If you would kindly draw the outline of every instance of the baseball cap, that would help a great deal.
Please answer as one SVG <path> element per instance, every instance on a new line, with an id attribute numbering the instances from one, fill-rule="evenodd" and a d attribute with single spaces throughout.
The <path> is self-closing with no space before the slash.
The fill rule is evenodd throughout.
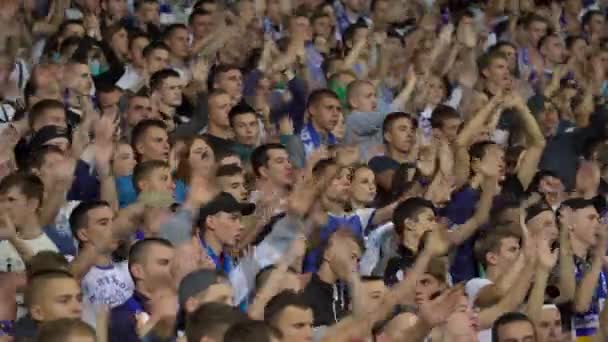
<path id="1" fill-rule="evenodd" d="M 207 216 L 214 215 L 220 212 L 233 213 L 240 213 L 245 216 L 253 213 L 255 209 L 255 205 L 251 203 L 241 203 L 236 200 L 231 194 L 225 192 L 221 192 L 210 202 L 200 209 L 199 214 L 199 223 L 204 222 Z"/>
<path id="2" fill-rule="evenodd" d="M 179 305 L 183 308 L 188 298 L 193 297 L 209 288 L 211 286 L 227 278 L 220 272 L 215 270 L 205 269 L 200 269 L 190 273 L 183 278 L 179 284 L 178 293 Z"/>
<path id="3" fill-rule="evenodd" d="M 63 127 L 53 125 L 49 125 L 43 127 L 33 135 L 32 139 L 30 142 L 30 147 L 31 151 L 35 151 L 39 149 L 50 141 L 56 138 L 65 138 L 71 143 L 72 139 L 71 132 L 67 129 Z"/>

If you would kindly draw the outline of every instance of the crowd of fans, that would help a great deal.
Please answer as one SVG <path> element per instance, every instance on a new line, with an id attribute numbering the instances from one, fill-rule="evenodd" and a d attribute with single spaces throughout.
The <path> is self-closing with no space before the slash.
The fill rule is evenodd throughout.
<path id="1" fill-rule="evenodd" d="M 83 342 L 177 341 L 188 342 L 429 342 L 571 342 L 608 341 L 608 173 L 608 0 L 236 0 L 0 0 L 0 341 Z"/>

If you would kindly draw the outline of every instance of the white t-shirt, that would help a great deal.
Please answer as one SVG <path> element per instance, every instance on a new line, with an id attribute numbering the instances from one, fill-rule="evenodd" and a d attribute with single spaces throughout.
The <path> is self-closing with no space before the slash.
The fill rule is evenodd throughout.
<path id="1" fill-rule="evenodd" d="M 480 291 L 485 287 L 494 283 L 491 280 L 483 278 L 475 278 L 468 281 L 465 286 L 465 294 L 467 295 L 470 305 L 474 305 Z M 478 342 L 492 342 L 492 334 L 491 329 L 486 329 L 482 330 L 478 333 Z"/>
<path id="2" fill-rule="evenodd" d="M 95 326 L 96 310 L 99 305 L 104 304 L 108 305 L 110 309 L 120 305 L 127 301 L 132 296 L 134 289 L 134 284 L 128 270 L 128 263 L 124 261 L 105 267 L 96 266 L 90 269 L 88 273 L 82 279 L 81 286 L 83 297 L 83 320 L 93 326 Z"/>
<path id="3" fill-rule="evenodd" d="M 26 267 L 24 262 L 17 251 L 11 243 L 7 241 L 0 241 L 0 271 L 7 272 L 9 263 L 12 272 L 25 272 Z M 26 245 L 31 249 L 34 254 L 39 252 L 48 250 L 52 251 L 59 252 L 57 247 L 44 232 L 35 239 L 23 240 Z"/>

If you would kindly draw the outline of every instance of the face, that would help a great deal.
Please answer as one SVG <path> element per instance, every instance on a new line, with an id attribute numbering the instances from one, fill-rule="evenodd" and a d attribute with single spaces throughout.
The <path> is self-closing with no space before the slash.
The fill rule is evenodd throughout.
<path id="1" fill-rule="evenodd" d="M 600 231 L 599 216 L 596 210 L 592 205 L 591 206 L 574 211 L 573 218 L 573 238 L 574 238 L 588 246 L 594 246 L 597 244 Z"/>
<path id="2" fill-rule="evenodd" d="M 245 180 L 243 174 L 234 174 L 236 175 L 218 177 L 218 180 L 221 190 L 230 194 L 236 199 L 240 202 L 246 202 L 248 197 L 248 193 L 245 187 Z"/>
<path id="3" fill-rule="evenodd" d="M 350 239 L 344 239 L 339 242 L 340 246 L 337 245 L 337 243 L 333 243 L 332 239 L 330 237 L 330 243 L 329 252 L 332 256 L 336 253 L 348 253 L 342 257 L 349 257 L 352 264 L 354 268 L 358 264 L 361 257 L 362 252 L 360 247 L 354 240 Z M 330 267 L 340 280 L 347 280 L 350 276 L 353 270 L 351 269 L 345 269 L 343 263 L 339 263 L 335 262 L 335 258 L 331 257 L 329 261 Z"/>
<path id="4" fill-rule="evenodd" d="M 175 29 L 172 34 L 165 42 L 169 46 L 171 53 L 175 56 L 179 58 L 186 58 L 190 55 L 190 51 L 188 41 L 188 31 L 185 29 Z"/>
<path id="5" fill-rule="evenodd" d="M 37 199 L 28 199 L 22 191 L 18 187 L 14 186 L 7 191 L 6 193 L 0 194 L 0 207 L 9 217 L 17 227 L 23 225 L 28 220 L 30 215 L 36 215 L 39 204 Z"/>
<path id="6" fill-rule="evenodd" d="M 517 66 L 517 52 L 514 47 L 513 47 L 509 45 L 504 45 L 499 48 L 499 51 L 503 53 L 507 58 L 508 65 L 511 72 L 514 72 Z"/>
<path id="7" fill-rule="evenodd" d="M 161 101 L 165 104 L 172 107 L 179 107 L 182 103 L 182 92 L 183 84 L 182 80 L 178 77 L 170 77 L 165 79 L 161 87 L 160 92 Z"/>
<path id="8" fill-rule="evenodd" d="M 87 218 L 87 226 L 78 231 L 78 238 L 84 243 L 88 243 L 92 241 L 107 241 L 108 250 L 104 252 L 111 253 L 118 247 L 118 239 L 114 235 L 112 231 L 113 219 L 114 215 L 112 209 L 105 206 L 90 209 L 86 214 Z"/>
<path id="9" fill-rule="evenodd" d="M 113 171 L 116 176 L 127 176 L 132 174 L 136 163 L 135 155 L 132 147 L 128 144 L 120 144 L 117 148 L 114 155 L 113 162 Z"/>
<path id="10" fill-rule="evenodd" d="M 485 152 L 481 160 L 480 167 L 485 168 L 498 165 L 498 176 L 503 177 L 506 171 L 505 156 L 504 150 L 500 146 L 495 144 L 491 144 L 486 147 Z"/>
<path id="11" fill-rule="evenodd" d="M 143 50 L 150 42 L 146 37 L 140 37 L 135 39 L 135 40 L 131 42 L 130 55 L 131 63 L 139 68 L 145 68 L 145 60 L 143 56 Z"/>
<path id="12" fill-rule="evenodd" d="M 246 145 L 254 146 L 258 143 L 259 137 L 259 125 L 257 117 L 254 113 L 247 113 L 236 116 L 233 121 L 233 127 L 235 135 L 235 140 L 240 143 Z"/>
<path id="13" fill-rule="evenodd" d="M 311 118 L 315 126 L 327 132 L 331 132 L 337 124 L 339 120 L 339 116 L 342 115 L 342 110 L 341 105 L 338 99 L 328 96 L 324 97 L 311 106 L 310 110 Z"/>
<path id="14" fill-rule="evenodd" d="M 342 168 L 338 174 L 331 182 L 326 192 L 325 196 L 332 201 L 341 203 L 345 203 L 348 201 L 350 193 L 349 192 L 351 185 L 352 173 L 349 168 Z"/>
<path id="15" fill-rule="evenodd" d="M 190 149 L 189 160 L 189 164 L 193 171 L 199 174 L 207 175 L 211 175 L 215 165 L 215 158 L 213 150 L 210 147 L 204 140 L 200 139 L 196 139 L 192 144 Z"/>
<path id="16" fill-rule="evenodd" d="M 605 21 L 604 17 L 601 15 L 593 15 L 593 16 L 590 20 L 587 26 L 588 32 L 592 34 L 597 34 L 602 32 Z"/>
<path id="17" fill-rule="evenodd" d="M 33 318 L 38 321 L 49 321 L 66 318 L 76 319 L 80 319 L 82 311 L 82 296 L 80 287 L 74 279 L 66 278 L 48 280 L 44 289 L 45 295 L 39 297 L 39 303 L 33 304 L 30 310 Z"/>
<path id="18" fill-rule="evenodd" d="M 207 218 L 207 229 L 213 229 L 213 232 L 217 239 L 221 242 L 223 246 L 235 246 L 239 240 L 244 229 L 244 228 L 241 222 L 241 213 L 232 213 L 220 212 Z"/>
<path id="19" fill-rule="evenodd" d="M 146 178 L 141 180 L 138 185 L 141 191 L 153 192 L 174 193 L 175 185 L 169 168 L 155 168 Z"/>
<path id="20" fill-rule="evenodd" d="M 130 99 L 129 102 L 126 115 L 127 123 L 130 127 L 133 127 L 143 120 L 152 119 L 154 115 L 152 113 L 152 106 L 149 98 L 136 96 Z"/>
<path id="21" fill-rule="evenodd" d="M 169 64 L 169 52 L 164 49 L 156 49 L 152 51 L 146 58 L 147 68 L 147 72 L 151 75 L 158 71 L 168 68 Z"/>
<path id="22" fill-rule="evenodd" d="M 394 149 L 400 152 L 405 153 L 409 152 L 411 148 L 415 143 L 415 127 L 410 119 L 406 118 L 401 118 L 394 121 L 393 122 L 385 133 L 385 138 L 390 148 Z"/>
<path id="23" fill-rule="evenodd" d="M 44 158 L 44 160 L 39 170 L 37 170 L 37 174 L 41 179 L 44 184 L 50 184 L 53 180 L 52 178 L 55 167 L 61 163 L 65 161 L 66 157 L 62 154 L 56 153 L 47 153 Z"/>
<path id="24" fill-rule="evenodd" d="M 557 308 L 544 308 L 541 313 L 541 319 L 537 327 L 538 337 L 540 342 L 562 342 L 562 329 L 561 314 Z"/>
<path id="25" fill-rule="evenodd" d="M 141 161 L 152 160 L 157 160 L 168 161 L 169 158 L 170 148 L 167 131 L 159 127 L 150 127 L 144 134 L 136 146 L 137 151 L 141 156 Z"/>
<path id="26" fill-rule="evenodd" d="M 533 46 L 537 46 L 539 41 L 543 37 L 547 34 L 547 30 L 548 28 L 546 23 L 541 21 L 535 21 L 531 22 L 527 30 L 528 36 L 530 40 L 531 44 L 533 44 Z"/>
<path id="27" fill-rule="evenodd" d="M 216 89 L 220 89 L 225 91 L 230 95 L 233 100 L 239 101 L 242 95 L 242 74 L 240 70 L 236 69 L 232 69 L 228 71 L 219 75 L 217 80 L 214 86 Z"/>
<path id="28" fill-rule="evenodd" d="M 444 84 L 440 78 L 432 75 L 429 79 L 427 86 L 428 86 L 428 102 L 432 105 L 436 105 L 442 102 L 446 98 L 447 94 L 447 90 Z"/>
<path id="29" fill-rule="evenodd" d="M 45 126 L 53 125 L 58 126 L 65 128 L 67 127 L 66 120 L 66 115 L 65 110 L 57 108 L 52 108 L 54 109 L 49 109 L 44 112 L 43 115 L 38 118 L 38 120 L 34 121 L 32 125 L 32 130 L 36 132 L 40 129 Z"/>
<path id="30" fill-rule="evenodd" d="M 444 137 L 451 143 L 455 142 L 458 135 L 459 130 L 462 124 L 462 120 L 457 118 L 450 118 L 445 120 L 444 120 L 440 129 Z"/>
<path id="31" fill-rule="evenodd" d="M 556 64 L 560 64 L 564 62 L 565 56 L 565 47 L 563 42 L 559 37 L 551 36 L 545 41 L 541 50 L 542 53 L 546 60 Z"/>
<path id="32" fill-rule="evenodd" d="M 313 24 L 313 29 L 315 37 L 316 36 L 320 36 L 326 38 L 330 37 L 332 30 L 332 25 L 331 18 L 328 16 L 321 16 L 323 17 L 316 18 L 316 19 Z"/>
<path id="33" fill-rule="evenodd" d="M 309 342 L 313 340 L 312 336 L 313 334 L 313 313 L 311 309 L 306 309 L 293 306 L 287 306 L 281 313 L 276 323 L 276 328 L 282 333 L 284 341 L 303 342 Z"/>
<path id="34" fill-rule="evenodd" d="M 502 325 L 498 328 L 497 335 L 498 335 L 497 342 L 535 342 L 536 338 L 532 324 L 526 321 L 517 321 Z"/>
<path id="35" fill-rule="evenodd" d="M 268 151 L 268 164 L 260 169 L 263 177 L 268 179 L 274 184 L 282 186 L 287 186 L 291 184 L 293 176 L 293 169 L 286 150 L 282 149 L 274 149 Z"/>
<path id="36" fill-rule="evenodd" d="M 216 95 L 209 99 L 209 123 L 226 129 L 230 128 L 229 116 L 229 112 L 231 108 L 231 97 L 227 94 L 220 94 Z"/>
<path id="37" fill-rule="evenodd" d="M 431 296 L 438 292 L 445 289 L 445 285 L 433 276 L 431 274 L 425 273 L 417 280 L 415 290 L 415 301 L 417 305 L 419 305 L 431 299 Z"/>
<path id="38" fill-rule="evenodd" d="M 161 280 L 171 279 L 171 264 L 174 254 L 173 248 L 158 244 L 153 244 L 147 247 L 147 252 L 141 265 L 141 273 L 136 276 L 149 286 Z"/>
<path id="39" fill-rule="evenodd" d="M 123 56 L 127 56 L 129 52 L 128 35 L 126 29 L 121 29 L 115 33 L 111 38 L 110 44 L 114 51 Z"/>
<path id="40" fill-rule="evenodd" d="M 362 282 L 362 291 L 365 296 L 365 307 L 371 312 L 379 307 L 385 295 L 389 291 L 383 280 L 373 280 L 371 281 L 366 281 Z"/>
<path id="41" fill-rule="evenodd" d="M 159 10 L 159 5 L 155 3 L 146 2 L 146 3 L 141 4 L 141 6 L 137 13 L 142 22 L 147 23 L 159 23 L 160 19 Z"/>
<path id="42" fill-rule="evenodd" d="M 516 260 L 519 255 L 520 251 L 520 243 L 518 239 L 514 237 L 509 237 L 501 240 L 499 249 L 498 253 L 492 253 L 493 260 L 490 260 L 498 267 L 504 270 L 511 266 Z"/>
<path id="43" fill-rule="evenodd" d="M 528 222 L 528 226 L 530 230 L 531 234 L 535 235 L 540 236 L 551 244 L 553 242 L 557 240 L 559 233 L 557 226 L 555 215 L 552 211 L 546 210 L 533 218 Z"/>
<path id="44" fill-rule="evenodd" d="M 372 112 L 376 111 L 377 105 L 377 99 L 375 87 L 370 84 L 366 83 L 359 86 L 356 92 L 356 96 L 353 100 L 353 109 L 360 111 L 367 112 Z"/>
<path id="45" fill-rule="evenodd" d="M 211 15 L 198 15 L 193 18 L 191 25 L 191 29 L 193 33 L 195 39 L 201 39 L 205 37 L 209 34 L 213 24 Z"/>
<path id="46" fill-rule="evenodd" d="M 228 305 L 233 305 L 233 298 L 234 294 L 232 288 L 228 282 L 224 280 L 210 286 L 205 290 L 199 293 L 195 296 L 188 299 L 185 306 L 185 310 L 188 312 L 193 312 L 200 306 L 206 303 L 216 302 L 217 303 L 222 303 Z"/>
<path id="47" fill-rule="evenodd" d="M 372 203 L 376 195 L 376 189 L 375 178 L 374 174 L 370 169 L 366 168 L 360 168 L 355 171 L 352 181 L 351 186 L 351 196 L 352 200 L 359 203 L 368 204 Z"/>
<path id="48" fill-rule="evenodd" d="M 508 64 L 507 60 L 503 58 L 494 58 L 490 63 L 488 67 L 482 71 L 486 79 L 490 82 L 498 85 L 502 87 L 507 86 L 511 80 Z"/>
<path id="49" fill-rule="evenodd" d="M 584 39 L 577 39 L 572 45 L 569 52 L 570 56 L 573 56 L 579 62 L 586 61 L 589 47 Z"/>
<path id="50" fill-rule="evenodd" d="M 65 75 L 66 87 L 80 95 L 89 95 L 93 85 L 93 82 L 89 67 L 88 65 L 84 64 L 79 64 L 72 66 L 71 71 Z"/>
<path id="51" fill-rule="evenodd" d="M 105 3 L 105 9 L 110 17 L 111 18 L 116 19 L 120 19 L 124 17 L 127 13 L 127 4 L 126 0 L 107 0 Z"/>
<path id="52" fill-rule="evenodd" d="M 403 239 L 404 239 L 403 243 L 407 246 L 411 248 L 417 248 L 420 241 L 424 234 L 425 233 L 434 229 L 436 225 L 436 218 L 435 214 L 432 209 L 428 208 L 422 208 L 414 220 L 410 219 L 406 219 L 404 235 Z"/>
<path id="53" fill-rule="evenodd" d="M 554 105 L 546 103 L 542 113 L 537 116 L 537 120 L 539 124 L 541 129 L 546 136 L 551 136 L 555 134 L 559 123 L 559 114 L 557 109 Z"/>
<path id="54" fill-rule="evenodd" d="M 305 41 L 310 41 L 312 38 L 312 30 L 310 22 L 308 18 L 303 16 L 293 17 L 290 23 L 290 31 L 294 37 L 297 37 Z"/>

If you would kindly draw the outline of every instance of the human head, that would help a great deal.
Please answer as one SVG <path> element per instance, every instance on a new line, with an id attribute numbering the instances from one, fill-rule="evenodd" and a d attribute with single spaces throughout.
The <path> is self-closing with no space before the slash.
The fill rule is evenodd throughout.
<path id="1" fill-rule="evenodd" d="M 381 304 L 385 296 L 388 291 L 388 287 L 385 285 L 384 278 L 380 276 L 362 276 L 361 279 L 361 285 L 362 293 L 364 296 L 364 302 L 366 306 L 368 312 L 372 312 L 378 308 Z"/>
<path id="2" fill-rule="evenodd" d="M 535 14 L 529 14 L 524 20 L 523 24 L 526 32 L 529 43 L 534 47 L 538 47 L 539 42 L 547 33 L 549 26 L 546 20 L 542 17 Z"/>
<path id="3" fill-rule="evenodd" d="M 231 98 L 234 104 L 239 103 L 242 97 L 243 85 L 242 74 L 238 66 L 222 64 L 213 69 L 212 79 L 212 85 L 211 89 L 225 91 Z"/>
<path id="4" fill-rule="evenodd" d="M 131 145 L 127 141 L 123 140 L 118 142 L 116 149 L 114 153 L 112 162 L 113 174 L 118 177 L 132 175 L 135 167 L 137 163 L 133 149 Z"/>
<path id="5" fill-rule="evenodd" d="M 528 106 L 535 117 L 542 131 L 545 136 L 552 136 L 556 134 L 560 120 L 560 116 L 556 105 L 554 104 L 548 99 L 543 96 L 538 95 L 531 97 L 528 101 Z"/>
<path id="6" fill-rule="evenodd" d="M 218 128 L 221 130 L 230 130 L 230 123 L 229 114 L 232 107 L 232 103 L 231 96 L 223 90 L 215 90 L 210 93 L 208 99 L 209 121 L 209 126 L 214 128 Z"/>
<path id="7" fill-rule="evenodd" d="M 179 162 L 177 171 L 176 172 L 176 178 L 181 180 L 188 184 L 190 183 L 191 177 L 195 174 L 200 175 L 213 176 L 215 171 L 216 157 L 215 153 L 208 143 L 205 137 L 199 136 L 192 136 L 184 139 L 184 146 L 178 152 L 178 158 Z"/>
<path id="8" fill-rule="evenodd" d="M 418 247 L 423 236 L 426 232 L 434 230 L 436 225 L 436 218 L 432 202 L 419 197 L 413 197 L 399 203 L 393 213 L 393 222 L 395 226 L 395 231 L 399 238 L 400 243 L 415 252 L 418 252 Z"/>
<path id="9" fill-rule="evenodd" d="M 347 87 L 347 97 L 349 108 L 353 111 L 369 112 L 373 112 L 377 110 L 377 101 L 376 90 L 374 86 L 371 82 L 364 80 L 357 80 L 350 83 Z"/>
<path id="10" fill-rule="evenodd" d="M 510 72 L 515 73 L 517 69 L 517 47 L 513 43 L 506 41 L 499 42 L 490 49 L 493 51 L 497 51 L 503 54 L 507 59 L 509 67 Z"/>
<path id="11" fill-rule="evenodd" d="M 249 320 L 249 321 L 240 322 L 233 325 L 227 330 L 224 336 L 224 342 L 238 342 L 242 341 L 261 342 L 278 342 L 281 336 L 276 330 L 262 321 Z"/>
<path id="12" fill-rule="evenodd" d="M 27 306 L 32 319 L 38 322 L 46 322 L 64 318 L 79 319 L 82 312 L 82 296 L 80 286 L 71 274 L 66 271 L 54 270 L 39 273 L 32 276 L 28 284 L 25 295 Z"/>
<path id="13" fill-rule="evenodd" d="M 99 242 L 104 242 L 105 253 L 110 254 L 118 247 L 118 237 L 114 235 L 112 230 L 114 214 L 109 204 L 104 201 L 84 201 L 74 208 L 70 216 L 69 221 L 73 236 L 79 243 L 81 247 L 94 241 Z"/>
<path id="14" fill-rule="evenodd" d="M 594 246 L 598 243 L 598 238 L 600 231 L 599 216 L 593 201 L 580 198 L 574 198 L 566 200 L 562 204 L 562 206 L 568 208 L 572 211 L 572 219 L 568 228 L 571 240 L 588 248 Z"/>
<path id="15" fill-rule="evenodd" d="M 562 38 L 556 34 L 545 35 L 540 41 L 539 44 L 539 50 L 544 59 L 554 65 L 563 63 L 565 59 L 565 49 L 564 42 Z"/>
<path id="16" fill-rule="evenodd" d="M 416 136 L 415 134 L 417 126 L 416 120 L 409 114 L 401 112 L 393 112 L 386 116 L 383 123 L 383 138 L 386 145 L 388 146 L 389 150 L 394 150 L 403 153 L 408 153 L 416 141 Z"/>
<path id="17" fill-rule="evenodd" d="M 101 0 L 101 8 L 106 17 L 112 20 L 120 20 L 128 14 L 127 0 Z"/>
<path id="18" fill-rule="evenodd" d="M 221 148 L 222 147 L 215 149 L 217 165 L 219 167 L 227 165 L 236 165 L 243 168 L 243 162 L 239 154 L 234 150 L 225 147 Z"/>
<path id="19" fill-rule="evenodd" d="M 510 82 L 511 78 L 509 70 L 508 57 L 499 51 L 490 51 L 480 57 L 478 61 L 478 68 L 480 72 L 480 76 L 489 84 L 493 84 L 503 90 Z"/>
<path id="20" fill-rule="evenodd" d="M 146 72 L 151 75 L 161 70 L 163 70 L 169 67 L 169 63 L 170 49 L 167 45 L 161 42 L 153 42 L 144 48 L 143 52 L 143 56 L 145 61 L 146 67 Z"/>
<path id="21" fill-rule="evenodd" d="M 543 203 L 538 203 L 540 204 L 533 205 L 527 208 L 526 213 L 526 223 L 531 235 L 534 236 L 538 236 L 549 242 L 549 246 L 558 239 L 559 233 L 555 214 L 550 207 Z"/>
<path id="22" fill-rule="evenodd" d="M 131 138 L 133 148 L 140 161 L 153 160 L 159 160 L 168 161 L 169 158 L 170 148 L 166 125 L 162 121 L 150 119 L 139 122 L 133 129 Z"/>
<path id="23" fill-rule="evenodd" d="M 200 212 L 198 225 L 201 232 L 204 236 L 211 237 L 224 246 L 235 246 L 242 234 L 244 227 L 241 221 L 242 215 L 250 215 L 255 210 L 255 205 L 248 203 L 240 203 L 231 195 L 227 193 L 221 193 L 205 206 L 200 209 Z"/>
<path id="24" fill-rule="evenodd" d="M 330 180 L 323 194 L 322 199 L 327 200 L 334 203 L 339 203 L 343 205 L 346 205 L 350 197 L 350 191 L 352 176 L 352 169 L 345 167 L 339 167 L 338 171 L 335 177 Z M 331 159 L 330 162 L 331 164 L 335 164 L 335 160 Z M 312 174 L 317 174 L 316 170 Z M 315 166 L 313 169 L 316 169 L 316 164 Z"/>
<path id="25" fill-rule="evenodd" d="M 233 290 L 228 280 L 224 274 L 215 270 L 201 269 L 192 272 L 185 276 L 181 281 L 179 285 L 178 294 L 180 306 L 187 313 L 193 313 L 202 305 L 208 303 L 220 303 L 228 305 L 232 305 L 233 299 Z"/>
<path id="26" fill-rule="evenodd" d="M 161 102 L 162 103 L 170 107 L 179 107 L 182 103 L 182 93 L 183 83 L 178 72 L 172 69 L 166 69 L 155 72 L 150 78 L 150 88 L 153 97 L 158 97 Z"/>
<path id="27" fill-rule="evenodd" d="M 486 171 L 488 167 L 498 166 L 498 175 L 489 175 L 503 177 L 506 171 L 505 156 L 504 150 L 498 145 L 490 141 L 481 141 L 475 143 L 470 146 L 469 151 L 471 162 L 471 171 L 475 174 L 482 174 Z"/>
<path id="28" fill-rule="evenodd" d="M 537 338 L 533 323 L 530 320 L 525 314 L 517 312 L 510 312 L 504 314 L 495 321 L 492 328 L 492 342 L 536 342 Z"/>
<path id="29" fill-rule="evenodd" d="M 540 321 L 536 326 L 539 342 L 562 342 L 562 322 L 561 315 L 560 311 L 556 305 L 552 304 L 544 304 L 541 313 Z"/>
<path id="30" fill-rule="evenodd" d="M 236 165 L 232 164 L 230 165 L 220 166 L 217 170 L 216 177 L 221 190 L 230 194 L 241 203 L 246 202 L 248 196 L 248 192 L 245 186 L 245 181 L 244 170 L 240 167 Z"/>
<path id="31" fill-rule="evenodd" d="M 365 165 L 361 165 L 353 168 L 353 170 L 350 190 L 351 194 L 351 199 L 353 202 L 368 205 L 372 203 L 376 196 L 376 185 L 374 172 L 370 168 Z"/>
<path id="32" fill-rule="evenodd" d="M 41 180 L 38 176 L 21 172 L 14 172 L 4 177 L 0 182 L 0 207 L 3 211 L 12 221 L 16 227 L 20 227 L 30 220 L 38 215 L 38 210 L 42 207 L 42 203 L 44 192 L 44 186 Z"/>
<path id="33" fill-rule="evenodd" d="M 582 160 L 578 162 L 575 184 L 575 189 L 580 193 L 594 193 L 598 190 L 600 182 L 600 177 L 601 171 L 598 163 L 593 161 Z"/>
<path id="34" fill-rule="evenodd" d="M 329 236 L 323 252 L 320 267 L 322 268 L 327 267 L 340 280 L 347 280 L 350 275 L 354 270 L 352 269 L 344 269 L 344 264 L 338 260 L 346 261 L 347 260 L 351 261 L 353 268 L 357 266 L 363 250 L 363 242 L 348 228 L 339 228 Z"/>
<path id="35" fill-rule="evenodd" d="M 228 328 L 237 323 L 249 320 L 247 315 L 238 309 L 227 304 L 215 302 L 208 302 L 200 306 L 193 312 L 187 316 L 186 327 L 186 335 L 189 342 L 222 342 L 224 335 Z"/>
<path id="36" fill-rule="evenodd" d="M 211 12 L 202 9 L 193 11 L 189 18 L 189 25 L 192 31 L 195 40 L 199 40 L 204 38 L 208 36 L 212 29 L 213 23 L 212 13 Z"/>
<path id="37" fill-rule="evenodd" d="M 79 61 L 72 61 L 65 65 L 64 77 L 63 79 L 65 87 L 70 91 L 78 95 L 83 96 L 89 96 L 93 87 L 93 80 L 90 68 L 86 61 L 83 62 Z"/>
<path id="38" fill-rule="evenodd" d="M 190 48 L 188 44 L 188 38 L 189 34 L 188 27 L 183 24 L 180 23 L 176 24 L 172 24 L 167 27 L 164 32 L 162 41 L 170 48 L 169 52 L 177 58 L 181 59 L 185 59 L 189 57 L 190 53 Z"/>
<path id="39" fill-rule="evenodd" d="M 446 262 L 439 258 L 435 258 L 430 261 L 428 266 L 423 275 L 418 278 L 415 289 L 415 301 L 417 305 L 420 305 L 427 301 L 431 300 L 448 287 L 446 276 L 448 269 Z"/>
<path id="40" fill-rule="evenodd" d="M 138 241 L 130 247 L 128 260 L 129 270 L 131 275 L 136 286 L 141 283 L 147 290 L 152 292 L 156 284 L 164 284 L 171 279 L 171 266 L 174 254 L 174 250 L 172 244 L 167 240 L 159 238 L 148 238 Z"/>
<path id="41" fill-rule="evenodd" d="M 261 145 L 254 149 L 251 155 L 251 163 L 254 174 L 258 179 L 269 182 L 276 186 L 283 187 L 287 187 L 291 185 L 293 177 L 293 172 L 291 163 L 286 149 L 282 144 L 270 143 Z"/>
<path id="42" fill-rule="evenodd" d="M 520 245 L 521 235 L 513 227 L 507 226 L 500 226 L 492 230 L 485 233 L 475 242 L 474 249 L 474 253 L 477 260 L 487 269 L 491 267 L 498 269 L 500 271 L 506 271 L 515 261 L 519 255 L 520 251 Z"/>
<path id="43" fill-rule="evenodd" d="M 78 318 L 62 318 L 55 320 L 46 322 L 41 325 L 36 336 L 36 341 L 55 342 L 96 342 L 96 334 L 93 328 Z"/>
<path id="44" fill-rule="evenodd" d="M 28 120 L 30 128 L 35 132 L 45 126 L 52 125 L 64 127 L 67 127 L 65 108 L 64 104 L 60 101 L 49 99 L 38 101 L 29 111 Z"/>
<path id="45" fill-rule="evenodd" d="M 138 123 L 144 120 L 153 118 L 152 107 L 151 102 L 149 97 L 142 94 L 136 94 L 128 97 L 128 103 L 125 116 L 127 126 L 131 128 L 135 127 Z"/>
<path id="46" fill-rule="evenodd" d="M 308 99 L 307 106 L 307 112 L 311 121 L 316 128 L 326 133 L 331 132 L 336 125 L 342 112 L 341 104 L 335 93 L 326 89 L 319 89 L 312 92 Z"/>
<path id="47" fill-rule="evenodd" d="M 29 148 L 30 152 L 35 152 L 42 147 L 52 145 L 58 147 L 65 155 L 69 152 L 72 140 L 71 131 L 67 128 L 59 126 L 50 125 L 48 126 L 44 126 L 34 133 L 29 143 Z"/>
<path id="48" fill-rule="evenodd" d="M 65 153 L 59 147 L 52 145 L 45 145 L 32 152 L 28 166 L 29 166 L 30 171 L 40 177 L 41 181 L 48 186 L 53 181 L 52 177 L 55 165 L 65 161 Z"/>
<path id="49" fill-rule="evenodd" d="M 247 104 L 241 103 L 231 109 L 228 116 L 230 123 L 235 135 L 235 139 L 238 143 L 250 146 L 258 145 L 260 133 L 260 126 L 258 121 L 258 117 L 254 109 Z"/>
<path id="50" fill-rule="evenodd" d="M 127 29 L 122 23 L 118 23 L 109 26 L 105 28 L 102 32 L 104 41 L 107 42 L 114 53 L 120 60 L 124 61 L 128 58 L 129 52 L 129 41 Z"/>
<path id="51" fill-rule="evenodd" d="M 166 162 L 159 160 L 148 160 L 139 163 L 135 166 L 133 174 L 133 184 L 136 192 L 160 192 L 172 194 L 175 187 L 169 166 Z"/>
<path id="52" fill-rule="evenodd" d="M 602 33 L 604 29 L 605 18 L 603 12 L 596 10 L 591 10 L 586 12 L 583 16 L 581 20 L 582 27 L 584 32 L 590 35 L 597 35 Z"/>
<path id="53" fill-rule="evenodd" d="M 435 108 L 432 113 L 431 120 L 431 126 L 435 132 L 438 132 L 449 141 L 447 142 L 454 143 L 458 135 L 460 128 L 462 124 L 462 120 L 459 113 L 451 106 L 439 104 Z"/>
<path id="54" fill-rule="evenodd" d="M 138 19 L 142 22 L 146 24 L 160 24 L 160 18 L 159 5 L 158 1 L 154 0 L 140 0 L 135 3 L 135 13 Z"/>
<path id="55" fill-rule="evenodd" d="M 312 309 L 307 301 L 302 295 L 292 291 L 285 290 L 273 297 L 266 305 L 264 312 L 264 321 L 281 332 L 285 341 L 302 342 L 307 342 L 312 341 L 313 335 L 313 328 L 314 318 Z"/>

